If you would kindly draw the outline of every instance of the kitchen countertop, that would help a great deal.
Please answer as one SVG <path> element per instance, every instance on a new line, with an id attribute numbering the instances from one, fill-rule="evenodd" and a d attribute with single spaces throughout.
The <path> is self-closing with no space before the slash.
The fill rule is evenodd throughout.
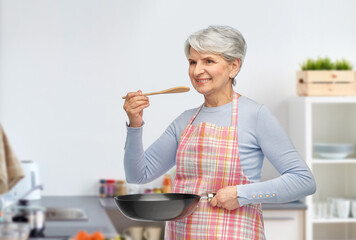
<path id="1" fill-rule="evenodd" d="M 283 203 L 274 204 L 270 203 L 263 203 L 262 205 L 262 209 L 265 210 L 305 210 L 307 209 L 307 205 L 304 203 L 300 201 L 293 201 L 295 202 Z M 118 210 L 118 209 L 113 198 L 100 198 L 100 202 L 101 206 L 109 210 L 109 209 L 113 210 L 112 209 Z"/>
<path id="2" fill-rule="evenodd" d="M 101 198 L 94 196 L 44 196 L 41 200 L 35 201 L 31 201 L 31 204 L 36 205 L 41 205 L 48 208 L 54 207 L 57 208 L 79 208 L 84 209 L 88 217 L 88 220 L 68 221 L 46 221 L 44 234 L 46 238 L 53 239 L 64 239 L 75 235 L 80 229 L 88 232 L 101 231 L 106 236 L 114 236 L 118 233 L 105 210 L 116 210 L 120 212 L 116 206 L 113 198 Z M 306 204 L 299 201 L 280 204 L 262 204 L 263 210 L 306 210 L 307 208 Z M 33 237 L 31 240 L 35 240 Z"/>
<path id="3" fill-rule="evenodd" d="M 41 200 L 31 201 L 31 204 L 36 205 L 40 205 L 48 208 L 53 207 L 60 208 L 58 207 L 69 208 L 80 208 L 84 209 L 88 217 L 88 220 L 64 221 L 46 221 L 44 234 L 46 238 L 54 238 L 56 237 L 61 238 L 70 236 L 74 236 L 79 230 L 83 230 L 91 233 L 96 231 L 100 231 L 106 236 L 115 236 L 117 232 L 114 226 L 107 215 L 105 210 L 99 202 L 99 197 L 91 196 L 44 196 Z"/>
<path id="4" fill-rule="evenodd" d="M 304 202 L 300 201 L 292 201 L 294 202 L 282 203 L 263 203 L 262 206 L 262 210 L 307 210 L 307 206 Z"/>

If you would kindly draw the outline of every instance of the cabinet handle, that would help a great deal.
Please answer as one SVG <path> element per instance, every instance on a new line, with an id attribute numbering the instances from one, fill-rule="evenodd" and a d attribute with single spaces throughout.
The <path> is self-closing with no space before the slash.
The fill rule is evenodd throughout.
<path id="1" fill-rule="evenodd" d="M 284 220 L 282 221 L 286 220 L 291 221 L 289 220 L 293 220 L 296 218 L 290 217 L 266 217 L 264 218 L 265 222 L 267 220 L 277 221 Z"/>

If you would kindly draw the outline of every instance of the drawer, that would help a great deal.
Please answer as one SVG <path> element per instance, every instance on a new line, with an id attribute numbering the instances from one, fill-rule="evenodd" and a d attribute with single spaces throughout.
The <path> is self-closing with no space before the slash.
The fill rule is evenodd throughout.
<path id="1" fill-rule="evenodd" d="M 305 211 L 301 210 L 264 210 L 263 212 L 265 231 L 266 239 L 271 240 L 301 240 L 305 239 L 305 230 L 304 223 Z"/>

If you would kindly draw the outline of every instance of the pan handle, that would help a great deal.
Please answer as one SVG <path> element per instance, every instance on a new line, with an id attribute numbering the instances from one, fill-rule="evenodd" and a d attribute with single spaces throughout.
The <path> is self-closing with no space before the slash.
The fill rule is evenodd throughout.
<path id="1" fill-rule="evenodd" d="M 217 193 L 205 193 L 201 195 L 201 200 L 204 199 L 202 200 L 206 200 L 210 202 L 212 199 L 216 194 Z"/>

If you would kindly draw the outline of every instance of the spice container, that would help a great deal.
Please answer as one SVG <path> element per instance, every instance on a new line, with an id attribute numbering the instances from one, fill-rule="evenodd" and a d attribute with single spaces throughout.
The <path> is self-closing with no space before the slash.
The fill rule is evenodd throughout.
<path id="1" fill-rule="evenodd" d="M 115 180 L 109 179 L 107 180 L 106 181 L 106 196 L 109 197 L 114 197 L 115 191 Z"/>
<path id="2" fill-rule="evenodd" d="M 116 183 L 116 195 L 126 195 L 127 193 L 126 184 L 125 180 L 118 180 Z"/>
<path id="3" fill-rule="evenodd" d="M 5 200 L 4 199 L 1 195 L 0 198 L 0 224 L 2 221 L 2 212 Z"/>
<path id="4" fill-rule="evenodd" d="M 154 188 L 153 191 L 155 193 L 162 193 L 162 189 L 160 188 Z"/>
<path id="5" fill-rule="evenodd" d="M 99 191 L 99 196 L 101 197 L 105 197 L 107 196 L 106 185 L 106 180 L 104 179 L 100 179 L 99 184 L 100 182 Z"/>
<path id="6" fill-rule="evenodd" d="M 170 175 L 167 174 L 165 175 L 164 176 L 162 187 L 162 192 L 165 193 L 171 193 L 172 187 L 172 183 Z"/>
<path id="7" fill-rule="evenodd" d="M 154 193 L 153 189 L 151 188 L 146 188 L 144 191 L 145 194 L 149 194 Z"/>

